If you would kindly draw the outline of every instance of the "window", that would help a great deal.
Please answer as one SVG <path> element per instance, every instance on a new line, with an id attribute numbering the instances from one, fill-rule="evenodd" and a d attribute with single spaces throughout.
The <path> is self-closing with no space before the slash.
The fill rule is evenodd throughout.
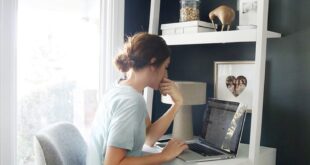
<path id="1" fill-rule="evenodd" d="M 17 132 L 18 162 L 17 164 L 22 165 L 34 164 L 33 143 L 33 137 L 37 131 L 45 127 L 50 124 L 60 121 L 68 121 L 73 123 L 77 126 L 84 137 L 86 137 L 98 103 L 99 87 L 100 27 L 100 0 L 64 0 L 60 1 L 50 0 L 20 0 L 18 6 L 18 45 L 17 62 L 18 66 L 17 75 L 18 116 L 17 115 L 18 128 Z"/>

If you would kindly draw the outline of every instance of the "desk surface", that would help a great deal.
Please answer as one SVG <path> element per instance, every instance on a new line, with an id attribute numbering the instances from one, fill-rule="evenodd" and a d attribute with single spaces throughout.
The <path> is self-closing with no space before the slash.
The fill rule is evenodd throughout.
<path id="1" fill-rule="evenodd" d="M 180 159 L 176 159 L 170 162 L 165 163 L 164 165 L 185 165 L 189 164 L 200 165 L 247 165 L 251 164 L 249 158 L 248 160 L 249 145 L 247 144 L 240 144 L 239 146 L 238 153 L 237 157 L 232 159 L 221 160 L 213 161 L 209 161 L 193 163 L 187 163 L 183 161 Z M 260 153 L 259 164 L 270 165 L 275 165 L 276 155 L 276 149 L 267 147 L 262 147 L 260 148 L 261 152 Z"/>

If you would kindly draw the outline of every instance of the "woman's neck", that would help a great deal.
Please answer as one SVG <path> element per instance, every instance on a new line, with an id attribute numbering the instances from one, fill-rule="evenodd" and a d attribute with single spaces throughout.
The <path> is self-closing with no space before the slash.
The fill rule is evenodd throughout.
<path id="1" fill-rule="evenodd" d="M 120 84 L 127 85 L 131 86 L 132 87 L 140 93 L 142 93 L 143 89 L 147 86 L 145 80 L 144 80 L 142 75 L 139 75 L 139 76 L 134 72 L 133 72 L 129 75 L 128 75 L 127 79 L 120 82 Z"/>

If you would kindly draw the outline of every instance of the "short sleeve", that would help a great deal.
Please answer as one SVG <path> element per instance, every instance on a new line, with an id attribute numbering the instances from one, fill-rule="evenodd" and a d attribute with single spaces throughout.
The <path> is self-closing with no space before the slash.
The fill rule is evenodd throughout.
<path id="1" fill-rule="evenodd" d="M 135 135 L 136 129 L 140 128 L 139 126 L 144 119 L 143 117 L 143 113 L 141 113 L 141 104 L 139 100 L 134 99 L 130 99 L 123 102 L 122 101 L 122 105 L 118 106 L 117 107 L 112 115 L 112 117 L 109 129 L 109 133 L 108 137 L 107 146 L 112 146 L 129 150 L 132 150 L 134 146 Z"/>

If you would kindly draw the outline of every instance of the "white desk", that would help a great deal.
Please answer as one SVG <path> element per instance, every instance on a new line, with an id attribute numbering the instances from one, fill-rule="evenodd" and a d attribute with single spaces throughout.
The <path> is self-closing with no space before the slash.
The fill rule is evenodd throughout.
<path id="1" fill-rule="evenodd" d="M 249 145 L 247 144 L 240 144 L 237 157 L 232 159 L 221 160 L 213 161 L 200 162 L 194 163 L 187 163 L 183 161 L 180 159 L 176 159 L 163 165 L 186 165 L 190 164 L 199 165 L 250 165 L 250 162 L 248 158 Z M 259 165 L 275 165 L 276 163 L 276 148 L 262 147 L 261 146 L 260 151 Z"/>

